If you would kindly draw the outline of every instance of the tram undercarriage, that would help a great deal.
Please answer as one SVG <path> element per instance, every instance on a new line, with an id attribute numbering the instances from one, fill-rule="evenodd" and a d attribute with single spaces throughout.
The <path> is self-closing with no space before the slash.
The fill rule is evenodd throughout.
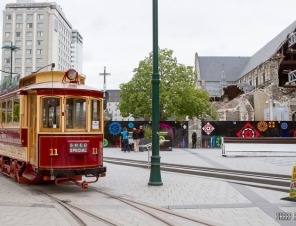
<path id="1" fill-rule="evenodd" d="M 36 169 L 30 164 L 10 158 L 6 156 L 0 155 L 0 172 L 6 176 L 16 180 L 20 184 L 31 184 L 42 183 L 55 182 L 56 185 L 61 186 L 76 185 L 80 186 L 84 189 L 87 189 L 89 183 L 94 183 L 98 181 L 99 177 L 106 177 L 106 167 L 91 169 L 67 170 L 46 170 Z M 93 179 L 90 181 L 82 181 L 82 176 L 86 176 L 84 177 Z"/>

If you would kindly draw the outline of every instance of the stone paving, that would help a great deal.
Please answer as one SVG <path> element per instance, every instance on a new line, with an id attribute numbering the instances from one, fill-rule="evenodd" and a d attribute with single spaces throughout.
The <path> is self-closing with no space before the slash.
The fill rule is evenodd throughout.
<path id="1" fill-rule="evenodd" d="M 145 202 L 162 207 L 226 225 L 255 225 L 296 225 L 296 220 L 282 221 L 276 220 L 276 212 L 296 212 L 296 203 L 285 201 L 280 199 L 288 196 L 288 193 L 280 192 L 230 183 L 209 178 L 166 172 L 161 172 L 163 186 L 148 186 L 150 170 L 141 168 L 106 163 L 107 169 L 107 176 L 101 179 L 95 184 L 90 185 L 117 194 L 125 194 Z M 30 189 L 30 185 L 22 186 L 1 175 L 0 180 L 0 225 L 77 225 L 64 210 L 46 197 L 34 194 Z M 173 149 L 173 151 L 160 151 L 161 162 L 185 164 L 208 167 L 246 170 L 258 172 L 276 173 L 291 175 L 292 166 L 296 164 L 296 158 L 274 157 L 260 157 L 228 158 L 222 157 L 220 149 Z M 119 148 L 104 148 L 104 156 L 142 160 L 148 160 L 148 152 L 130 153 L 121 152 Z M 119 211 L 108 205 L 99 206 L 100 202 L 90 197 L 83 199 L 85 193 L 76 193 L 77 199 L 80 199 L 96 210 L 105 209 L 110 212 Z M 117 216 L 130 223 L 125 225 L 141 225 L 139 219 L 135 222 L 123 212 L 117 212 Z M 67 189 L 72 191 L 75 189 L 63 188 L 55 191 L 61 191 L 60 196 L 67 197 Z"/>
<path id="2" fill-rule="evenodd" d="M 57 225 L 64 226 L 71 225 L 71 219 L 67 219 L 61 214 L 66 211 L 52 203 L 49 199 L 43 196 L 37 196 L 33 194 L 27 186 L 19 185 L 14 181 L 9 178 L 7 178 L 0 174 L 0 226 L 9 225 Z"/>

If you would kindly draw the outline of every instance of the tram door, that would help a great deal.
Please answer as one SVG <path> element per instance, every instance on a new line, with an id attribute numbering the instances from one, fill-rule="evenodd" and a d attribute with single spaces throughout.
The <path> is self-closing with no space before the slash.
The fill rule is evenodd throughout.
<path id="1" fill-rule="evenodd" d="M 37 161 L 36 138 L 37 134 L 36 134 L 37 114 L 37 98 L 35 93 L 31 93 L 30 95 L 29 93 L 28 103 L 29 101 L 28 114 L 28 126 L 29 140 L 28 147 L 29 155 L 29 159 L 30 163 L 36 166 L 37 166 Z"/>

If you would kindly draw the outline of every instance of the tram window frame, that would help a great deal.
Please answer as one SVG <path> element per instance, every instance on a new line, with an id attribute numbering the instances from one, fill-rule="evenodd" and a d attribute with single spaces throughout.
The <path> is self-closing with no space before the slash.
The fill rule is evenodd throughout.
<path id="1" fill-rule="evenodd" d="M 43 132 L 53 131 L 57 132 L 61 132 L 62 130 L 62 109 L 63 105 L 62 98 L 58 96 L 44 96 L 40 98 L 40 107 L 41 105 L 40 112 L 40 131 Z M 54 115 L 59 116 L 57 117 L 56 118 L 58 123 L 55 124 L 51 123 L 52 127 L 49 127 L 50 123 L 49 124 L 50 118 L 49 120 L 50 116 L 49 112 L 45 115 L 43 114 L 44 112 L 44 106 L 45 102 L 43 102 L 47 99 L 57 99 L 58 101 L 58 105 L 55 106 L 60 108 L 59 109 L 55 111 Z M 48 119 L 48 127 L 44 127 L 44 119 L 46 120 L 47 117 Z M 45 108 L 46 111 L 50 111 L 48 108 Z"/>
<path id="2" fill-rule="evenodd" d="M 13 99 L 13 124 L 15 126 L 19 126 L 20 124 L 20 98 L 19 96 L 14 98 Z M 18 110 L 16 107 L 16 100 L 18 100 Z M 15 120 L 18 119 L 18 121 Z"/>
<path id="3" fill-rule="evenodd" d="M 88 130 L 88 111 L 89 99 L 85 97 L 69 96 L 65 98 L 65 103 L 64 110 L 65 114 L 64 123 L 64 127 L 65 131 L 72 131 L 70 132 L 76 131 L 87 132 Z M 77 100 L 84 100 L 85 106 L 85 107 L 81 106 L 84 108 L 85 108 L 84 119 L 84 128 L 83 128 L 80 126 L 75 126 L 77 125 L 81 125 L 81 123 L 77 123 L 77 119 L 76 115 L 77 111 L 77 107 L 76 109 L 78 103 Z M 73 99 L 73 103 L 72 105 L 69 105 L 71 99 Z M 70 111 L 68 109 L 72 106 L 71 112 L 71 116 L 69 115 Z"/>
<path id="4" fill-rule="evenodd" d="M 7 107 L 6 100 L 5 100 L 1 102 L 1 124 L 7 125 L 6 124 L 6 117 L 7 119 L 6 115 L 7 111 Z M 5 104 L 5 106 L 3 109 L 3 105 Z"/>
<path id="5" fill-rule="evenodd" d="M 13 103 L 12 99 L 9 99 L 5 102 L 7 103 L 6 110 L 6 124 L 8 125 L 12 125 L 13 123 Z"/>
<path id="6" fill-rule="evenodd" d="M 103 107 L 102 104 L 102 99 L 95 98 L 91 98 L 90 101 L 90 121 L 89 119 L 90 127 L 90 131 L 93 132 L 97 132 L 102 131 L 103 125 L 102 117 L 103 119 L 102 112 Z M 97 112 L 96 116 L 98 116 L 98 120 L 94 120 L 93 121 L 94 117 L 93 101 L 98 101 L 99 110 L 97 110 Z M 98 129 L 94 128 L 97 125 L 92 122 L 97 121 L 98 121 Z"/>

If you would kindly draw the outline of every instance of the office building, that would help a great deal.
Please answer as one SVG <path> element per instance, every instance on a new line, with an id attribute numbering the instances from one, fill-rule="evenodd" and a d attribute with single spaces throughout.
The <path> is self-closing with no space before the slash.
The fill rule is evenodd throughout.
<path id="1" fill-rule="evenodd" d="M 72 30 L 71 49 L 71 68 L 74 68 L 78 73 L 82 73 L 82 69 L 83 51 L 83 39 L 80 33 L 75 29 Z"/>
<path id="2" fill-rule="evenodd" d="M 51 70 L 51 67 L 45 67 L 45 66 L 55 62 L 55 70 L 60 70 L 64 71 L 71 68 L 71 54 L 72 26 L 65 16 L 60 6 L 55 2 L 37 3 L 31 0 L 19 0 L 15 3 L 7 4 L 3 13 L 3 23 L 2 46 L 8 46 L 13 45 L 20 48 L 14 52 L 13 52 L 11 60 L 11 49 L 2 49 L 2 70 L 9 72 L 12 64 L 12 73 L 19 73 L 23 77 L 44 67 L 43 71 Z M 8 73 L 2 73 L 2 78 Z"/>

